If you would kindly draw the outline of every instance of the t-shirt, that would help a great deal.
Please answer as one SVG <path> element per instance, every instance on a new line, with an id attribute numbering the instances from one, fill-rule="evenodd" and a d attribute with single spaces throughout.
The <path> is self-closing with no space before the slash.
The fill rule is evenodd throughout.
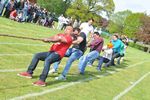
<path id="1" fill-rule="evenodd" d="M 104 57 L 108 59 L 111 60 L 113 51 L 111 48 L 107 48 L 107 45 L 104 49 L 103 47 L 104 51 L 103 56 Z"/>
<path id="2" fill-rule="evenodd" d="M 72 49 L 73 48 L 75 48 L 80 50 L 84 53 L 86 49 L 86 35 L 85 34 L 81 32 L 80 35 L 81 38 L 82 36 L 83 40 L 80 44 L 73 45 Z"/>
<path id="3" fill-rule="evenodd" d="M 88 35 L 91 31 L 93 34 L 94 30 L 93 26 L 88 24 L 89 23 L 82 23 L 80 26 L 81 29 L 82 27 L 81 32 L 85 33 L 86 37 L 88 37 Z"/>
<path id="4" fill-rule="evenodd" d="M 62 34 L 58 34 L 58 36 L 63 37 L 65 38 L 67 42 L 66 43 L 60 42 L 55 43 L 51 46 L 50 51 L 54 51 L 58 53 L 59 54 L 61 58 L 63 58 L 67 50 L 71 45 L 73 40 L 72 39 L 71 35 Z"/>
<path id="5" fill-rule="evenodd" d="M 10 13 L 10 17 L 16 17 L 17 16 L 17 12 L 15 11 L 13 11 Z"/>
<path id="6" fill-rule="evenodd" d="M 101 38 L 94 39 L 90 44 L 90 48 L 92 51 L 95 50 L 99 52 L 101 52 L 104 42 L 103 38 L 99 37 Z"/>

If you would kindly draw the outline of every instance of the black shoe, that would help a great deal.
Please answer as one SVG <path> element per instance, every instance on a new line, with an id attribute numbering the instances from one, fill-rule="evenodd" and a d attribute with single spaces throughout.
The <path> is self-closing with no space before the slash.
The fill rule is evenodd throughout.
<path id="1" fill-rule="evenodd" d="M 114 64 L 110 65 L 113 66 L 117 66 Z"/>
<path id="2" fill-rule="evenodd" d="M 104 67 L 109 67 L 109 65 L 107 64 L 105 64 Z"/>

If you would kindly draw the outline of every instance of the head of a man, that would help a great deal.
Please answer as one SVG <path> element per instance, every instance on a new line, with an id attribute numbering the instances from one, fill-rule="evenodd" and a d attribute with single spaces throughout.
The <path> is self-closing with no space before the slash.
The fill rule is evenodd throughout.
<path id="1" fill-rule="evenodd" d="M 99 32 L 94 32 L 93 37 L 95 39 L 99 38 L 100 36 Z"/>
<path id="2" fill-rule="evenodd" d="M 80 29 L 78 28 L 74 28 L 73 30 L 73 34 L 77 36 L 80 34 Z"/>
<path id="3" fill-rule="evenodd" d="M 89 25 L 92 25 L 94 21 L 94 19 L 92 18 L 88 20 Z"/>
<path id="4" fill-rule="evenodd" d="M 73 27 L 71 26 L 67 26 L 64 31 L 65 34 L 72 34 L 73 32 Z"/>

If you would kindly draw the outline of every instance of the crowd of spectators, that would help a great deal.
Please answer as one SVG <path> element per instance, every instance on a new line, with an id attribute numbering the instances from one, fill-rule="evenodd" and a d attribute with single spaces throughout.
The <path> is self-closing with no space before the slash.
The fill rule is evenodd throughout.
<path id="1" fill-rule="evenodd" d="M 29 0 L 0 0 L 0 16 L 7 17 L 5 18 L 10 18 L 12 20 L 20 22 L 27 22 L 34 23 L 48 27 L 53 28 L 54 26 L 54 22 L 55 14 L 49 12 L 44 8 L 41 7 L 35 3 L 29 2 Z"/>

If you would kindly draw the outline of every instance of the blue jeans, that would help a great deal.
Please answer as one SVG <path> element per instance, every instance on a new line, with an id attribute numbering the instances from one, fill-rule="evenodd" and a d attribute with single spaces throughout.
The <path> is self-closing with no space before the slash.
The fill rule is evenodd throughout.
<path id="1" fill-rule="evenodd" d="M 72 62 L 73 62 L 78 59 L 83 55 L 83 52 L 81 50 L 73 48 L 69 48 L 66 53 L 65 56 L 65 57 L 69 57 L 67 61 L 66 65 L 62 73 L 63 76 L 66 76 L 71 66 Z M 58 66 L 60 62 L 56 62 L 55 64 L 54 62 L 54 67 L 53 67 L 56 71 L 58 68 Z"/>
<path id="2" fill-rule="evenodd" d="M 0 16 L 2 16 L 3 10 L 5 5 L 0 2 Z"/>
<path id="3" fill-rule="evenodd" d="M 123 56 L 124 58 L 124 54 L 123 54 L 121 55 L 120 55 L 117 61 L 117 64 L 120 64 L 120 61 Z"/>
<path id="4" fill-rule="evenodd" d="M 99 52 L 95 50 L 93 51 L 92 51 L 86 55 L 85 55 L 80 58 L 78 68 L 79 66 L 79 71 L 82 73 L 84 73 L 85 68 L 87 64 L 89 61 L 97 59 L 99 56 Z"/>
<path id="5" fill-rule="evenodd" d="M 100 70 L 103 63 L 108 63 L 110 60 L 104 57 L 100 56 L 98 59 L 99 59 L 99 62 L 97 67 L 98 67 Z"/>
<path id="6" fill-rule="evenodd" d="M 33 72 L 35 69 L 39 61 L 40 60 L 44 61 L 44 68 L 41 75 L 40 76 L 40 80 L 45 81 L 47 77 L 50 67 L 51 64 L 60 60 L 61 59 L 59 54 L 58 54 L 55 52 L 43 52 L 35 54 L 28 68 L 27 72 L 31 74 L 33 74 Z"/>
<path id="7" fill-rule="evenodd" d="M 120 53 L 113 53 L 111 60 L 105 65 L 108 66 L 112 66 L 110 65 L 114 66 L 115 64 L 114 63 L 114 59 L 120 57 Z"/>

